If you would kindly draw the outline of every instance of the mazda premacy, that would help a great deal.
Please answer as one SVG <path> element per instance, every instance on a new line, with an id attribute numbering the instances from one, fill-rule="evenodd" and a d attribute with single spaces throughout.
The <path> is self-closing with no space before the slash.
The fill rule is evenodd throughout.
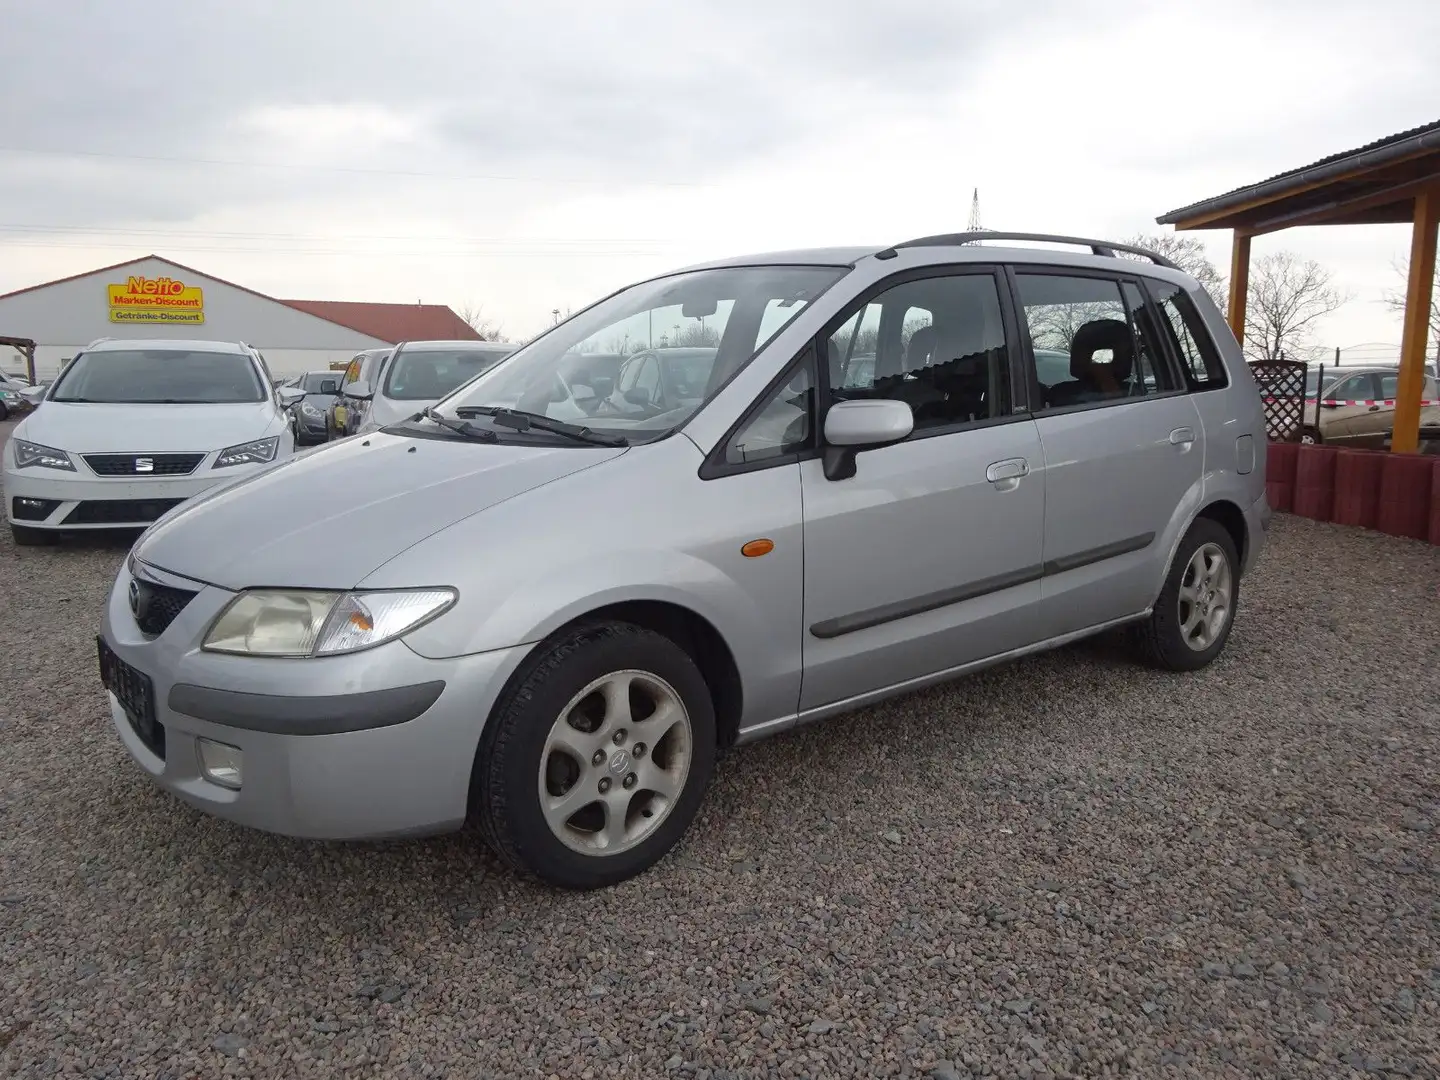
<path id="1" fill-rule="evenodd" d="M 618 882 L 657 862 L 689 827 L 724 749 L 1104 630 L 1125 628 L 1141 658 L 1172 672 L 1203 668 L 1224 649 L 1268 523 L 1262 402 L 1237 344 L 1205 290 L 1161 255 L 1098 241 L 994 232 L 927 237 L 888 247 L 799 251 L 718 261 L 638 282 L 573 315 L 422 413 L 269 468 L 172 509 L 137 541 L 111 590 L 97 646 L 116 733 L 141 769 L 185 802 L 247 826 L 312 839 L 393 837 L 456 829 L 470 819 L 508 863 L 556 885 L 585 888 Z M 635 384 L 617 397 L 613 364 L 591 371 L 586 358 L 672 347 L 679 337 L 713 350 L 686 395 Z"/>

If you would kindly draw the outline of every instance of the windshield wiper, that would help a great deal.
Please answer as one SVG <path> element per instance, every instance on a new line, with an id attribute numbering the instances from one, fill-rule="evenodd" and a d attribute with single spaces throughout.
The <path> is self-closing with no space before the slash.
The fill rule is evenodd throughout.
<path id="1" fill-rule="evenodd" d="M 495 432 L 482 428 L 478 428 L 467 422 L 452 420 L 439 413 L 432 407 L 426 407 L 417 416 L 421 418 L 429 419 L 441 427 L 465 437 L 488 443 L 498 442 L 498 438 Z"/>
<path id="2" fill-rule="evenodd" d="M 629 446 L 629 440 L 623 436 L 598 432 L 586 427 L 552 419 L 538 414 L 497 406 L 461 406 L 454 410 L 458 417 L 486 416 L 496 424 L 509 427 L 522 433 L 532 429 L 567 437 L 587 444 L 618 447 Z"/>

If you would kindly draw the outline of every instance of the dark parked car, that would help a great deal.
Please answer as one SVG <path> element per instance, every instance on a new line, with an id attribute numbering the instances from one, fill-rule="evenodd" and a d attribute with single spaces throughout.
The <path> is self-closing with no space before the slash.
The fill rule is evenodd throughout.
<path id="1" fill-rule="evenodd" d="M 296 445 L 312 445 L 326 442 L 328 437 L 327 416 L 338 395 L 344 372 L 326 370 L 308 372 L 289 381 L 286 385 L 304 389 L 306 396 L 290 409 Z"/>

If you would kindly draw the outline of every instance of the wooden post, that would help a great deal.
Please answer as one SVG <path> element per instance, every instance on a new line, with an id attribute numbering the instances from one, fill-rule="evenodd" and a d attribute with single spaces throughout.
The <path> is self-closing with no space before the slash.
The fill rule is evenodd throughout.
<path id="1" fill-rule="evenodd" d="M 1428 327 L 1437 251 L 1437 226 L 1440 222 L 1440 186 L 1424 192 L 1415 199 L 1399 373 L 1391 448 L 1395 452 L 1415 452 L 1418 448 L 1420 405 L 1425 379 Z"/>
<path id="2" fill-rule="evenodd" d="M 1233 232 L 1231 273 L 1229 286 L 1228 317 L 1231 328 L 1243 351 L 1245 340 L 1244 336 L 1251 240 L 1251 236 L 1238 229 Z"/>

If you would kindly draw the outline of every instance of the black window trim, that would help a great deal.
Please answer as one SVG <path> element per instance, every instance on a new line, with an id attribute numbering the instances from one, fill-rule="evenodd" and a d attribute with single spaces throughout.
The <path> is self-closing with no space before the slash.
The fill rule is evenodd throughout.
<path id="1" fill-rule="evenodd" d="M 1179 299 L 1176 304 L 1176 309 L 1186 329 L 1203 353 L 1207 345 L 1223 376 L 1218 380 L 1207 379 L 1203 384 L 1195 379 L 1192 369 L 1184 356 L 1179 355 L 1180 343 L 1167 337 L 1164 348 L 1175 353 L 1174 359 L 1189 393 L 1204 393 L 1228 389 L 1232 378 L 1223 354 L 1214 341 L 1209 327 L 1184 285 L 1140 274 L 1143 290 L 1160 317 L 1169 325 L 1169 318 L 1165 313 L 1156 286 L 1167 285 L 1176 289 Z"/>
<path id="2" fill-rule="evenodd" d="M 1018 283 L 1018 276 L 1057 276 L 1101 279 L 1115 283 L 1120 300 L 1128 315 L 1131 309 L 1121 286 L 1127 282 L 1136 285 L 1153 315 L 1164 315 L 1154 309 L 1153 299 L 1139 283 L 1145 276 L 1121 270 L 1027 262 L 1022 264 L 1005 264 L 1005 273 L 1017 318 L 1017 327 L 1024 359 L 1024 373 L 1032 400 L 1040 405 L 1029 414 L 1029 418 L 1037 420 L 1053 416 L 1061 416 L 1184 396 L 1190 393 L 1184 378 L 1180 379 L 1176 389 L 1139 396 L 1129 396 L 1094 402 L 1086 402 L 1060 408 L 1045 408 L 1028 320 L 1019 316 L 1024 310 Z M 1168 355 L 1167 346 L 1161 342 L 1162 353 Z"/>

